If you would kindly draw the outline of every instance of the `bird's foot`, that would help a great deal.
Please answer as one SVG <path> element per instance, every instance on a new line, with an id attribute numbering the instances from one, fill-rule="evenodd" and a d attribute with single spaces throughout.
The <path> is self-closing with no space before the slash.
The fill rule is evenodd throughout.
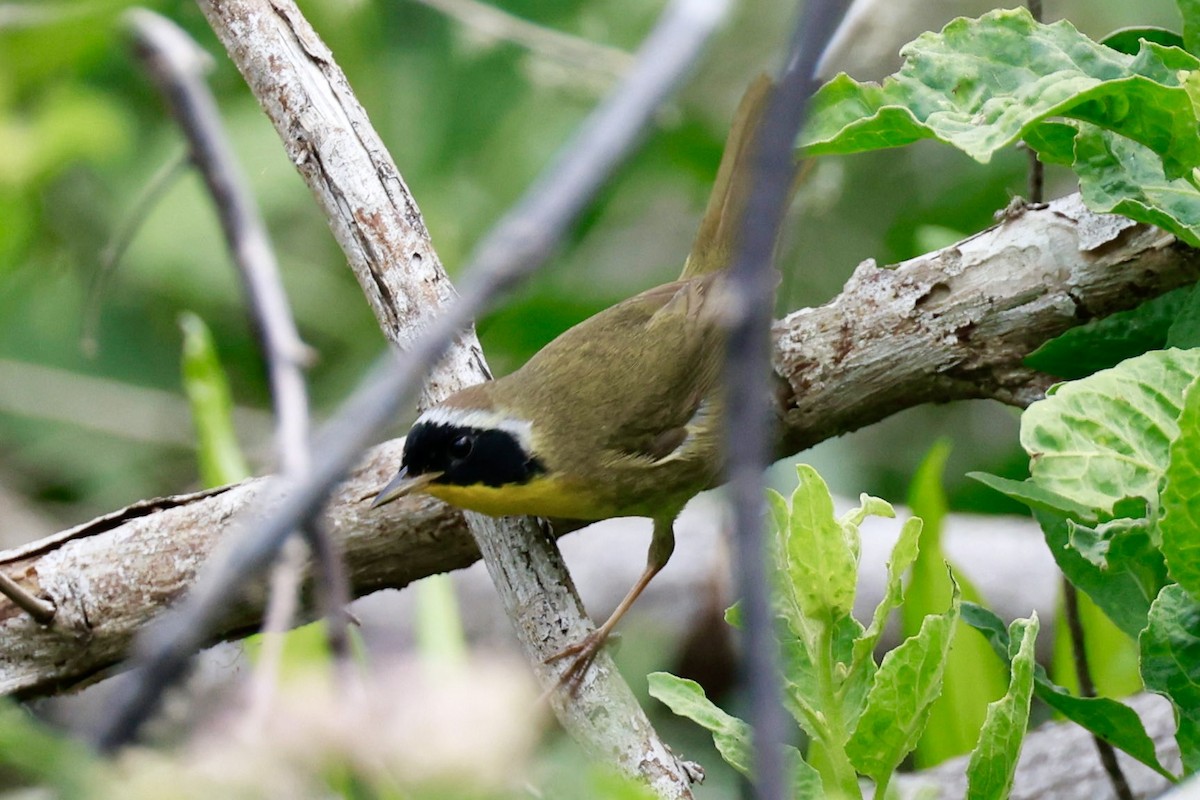
<path id="1" fill-rule="evenodd" d="M 567 647 L 545 659 L 544 664 L 550 664 L 568 658 L 573 658 L 572 662 L 560 675 L 554 689 L 565 688 L 572 697 L 577 693 L 582 684 L 583 677 L 608 639 L 607 631 L 602 628 L 593 631 L 578 642 Z"/>

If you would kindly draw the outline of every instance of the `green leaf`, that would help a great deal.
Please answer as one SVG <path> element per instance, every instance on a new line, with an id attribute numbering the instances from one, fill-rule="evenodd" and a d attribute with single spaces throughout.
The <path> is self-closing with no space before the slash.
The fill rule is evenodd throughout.
<path id="1" fill-rule="evenodd" d="M 1200 387 L 1200 381 L 1193 381 L 1186 393 L 1183 412 L 1179 420 L 1180 433 L 1170 446 L 1165 485 L 1161 494 L 1162 516 L 1158 524 L 1162 550 L 1171 577 L 1194 597 L 1200 597 Z"/>
<path id="2" fill-rule="evenodd" d="M 1072 167 L 1080 179 L 1080 191 L 1086 205 L 1095 212 L 1120 214 L 1137 221 L 1161 227 L 1193 246 L 1200 246 L 1200 192 L 1190 180 L 1168 171 L 1155 151 L 1136 142 L 1092 125 L 1079 123 L 1074 145 Z"/>
<path id="3" fill-rule="evenodd" d="M 1045 488 L 1031 480 L 1019 481 L 980 472 L 969 472 L 967 476 L 1027 506 L 1034 511 L 1044 511 L 1068 515 L 1076 519 L 1094 519 L 1094 510 Z"/>
<path id="4" fill-rule="evenodd" d="M 787 535 L 781 548 L 785 569 L 801 614 L 810 619 L 834 620 L 851 614 L 855 593 L 857 566 L 857 528 L 840 523 L 834 515 L 833 502 L 826 484 L 810 465 L 797 466 L 799 484 L 792 496 L 790 509 L 776 493 L 769 502 L 776 522 Z M 846 531 L 853 527 L 853 537 Z"/>
<path id="5" fill-rule="evenodd" d="M 1189 291 L 1186 301 L 1179 310 L 1168 331 L 1166 345 L 1186 349 L 1200 346 L 1200 294 L 1195 286 Z"/>
<path id="6" fill-rule="evenodd" d="M 206 486 L 216 486 L 236 482 L 249 477 L 250 473 L 238 445 L 232 421 L 232 401 L 226 377 L 217 355 L 211 334 L 202 319 L 189 311 L 180 315 L 179 323 L 183 333 L 182 368 L 184 389 L 188 398 L 196 433 L 201 478 Z"/>
<path id="7" fill-rule="evenodd" d="M 862 711 L 862 704 L 876 669 L 873 659 L 854 661 L 856 644 L 863 632 L 862 626 L 851 616 L 841 617 L 829 630 L 823 627 L 813 644 L 796 635 L 781 635 L 780 644 L 786 707 L 811 739 L 823 737 L 825 727 L 818 717 L 835 713 L 850 727 Z M 825 686 L 815 658 L 823 658 L 827 676 L 835 674 L 842 679 L 840 686 Z M 830 708 L 836 704 L 841 708 Z"/>
<path id="8" fill-rule="evenodd" d="M 974 747 L 986 716 L 987 704 L 1004 694 L 1007 678 L 1005 672 L 990 653 L 987 645 L 976 638 L 956 635 L 955 645 L 948 655 L 940 695 L 929 711 L 928 722 L 913 754 L 914 765 L 920 770 L 969 751 Z M 951 447 L 947 439 L 935 443 L 916 471 L 909 492 L 909 504 L 913 513 L 925 521 L 919 543 L 920 553 L 913 567 L 912 576 L 901 615 L 903 636 L 912 636 L 919 630 L 925 616 L 946 608 L 955 587 L 947 568 L 949 562 L 941 546 L 942 522 L 948 509 L 941 480 Z M 981 601 L 978 590 L 960 575 L 956 575 L 960 594 L 966 600 Z"/>
<path id="9" fill-rule="evenodd" d="M 750 727 L 743 721 L 726 713 L 707 698 L 698 683 L 666 673 L 656 672 L 648 676 L 649 693 L 678 715 L 692 720 L 711 733 L 715 745 L 724 760 L 742 775 L 752 779 L 752 733 Z M 791 776 L 792 796 L 800 800 L 825 797 L 820 777 L 794 747 L 785 746 L 785 764 Z"/>
<path id="10" fill-rule="evenodd" d="M 1148 526 L 1131 526 L 1109 541 L 1104 567 L 1098 566 L 1070 545 L 1071 530 L 1079 528 L 1077 524 L 1061 514 L 1039 511 L 1035 515 L 1041 526 L 1049 549 L 1059 567 L 1074 585 L 1088 594 L 1113 622 L 1131 637 L 1136 637 L 1145 625 L 1151 603 L 1167 580 L 1165 565 L 1160 551 L 1154 542 Z"/>
<path id="11" fill-rule="evenodd" d="M 881 84 L 858 83 L 840 74 L 815 95 L 812 119 L 803 139 L 811 154 L 858 152 L 906 144 L 929 137 L 955 146 L 982 163 L 1049 117 L 1065 117 L 1093 123 L 1147 146 L 1162 156 L 1168 175 L 1178 178 L 1200 162 L 1200 144 L 1193 107 L 1180 82 L 1180 72 L 1200 68 L 1196 58 L 1182 51 L 1148 43 L 1133 57 L 1093 42 L 1064 20 L 1046 26 L 1035 22 L 1026 9 L 992 11 L 977 20 L 956 19 L 937 34 L 926 33 L 900 51 L 906 61 L 899 72 Z"/>
<path id="12" fill-rule="evenodd" d="M 1141 48 L 1141 42 L 1147 41 L 1166 47 L 1178 47 L 1184 50 L 1184 39 L 1179 33 L 1163 28 L 1154 26 L 1125 27 L 1112 32 L 1100 41 L 1105 46 L 1129 55 L 1136 55 Z"/>
<path id="13" fill-rule="evenodd" d="M 1167 350 L 1148 353 L 1084 379 L 1054 386 L 1046 399 L 1032 404 L 1022 415 L 1020 442 L 1031 458 L 1031 480 L 1043 489 L 1094 510 L 1106 518 L 1114 517 L 1116 505 L 1130 496 L 1143 499 L 1154 516 L 1158 505 L 1158 488 L 1168 464 L 1170 443 L 1179 433 L 1178 422 L 1185 390 L 1200 371 L 1200 351 Z"/>
<path id="14" fill-rule="evenodd" d="M 448 573 L 429 576 L 417 582 L 416 586 L 414 623 L 416 648 L 422 658 L 439 668 L 451 668 L 461 666 L 467 661 L 467 648 L 454 587 Z"/>
<path id="15" fill-rule="evenodd" d="M 1003 800 L 1008 797 L 1021 747 L 1028 723 L 1030 704 L 1033 690 L 1036 653 L 1034 647 L 1039 626 L 1036 614 L 1029 620 L 1015 620 L 1010 629 L 1010 639 L 1019 641 L 1019 648 L 1010 663 L 1011 677 L 1008 689 L 1003 698 L 989 704 L 985 721 L 980 732 L 979 742 L 970 759 L 967 771 L 968 782 L 967 799 L 972 800 Z"/>
<path id="16" fill-rule="evenodd" d="M 1024 142 L 1037 153 L 1039 161 L 1045 164 L 1071 167 L 1074 163 L 1074 141 L 1078 128 L 1074 124 L 1052 121 L 1039 123 L 1025 133 Z"/>
<path id="17" fill-rule="evenodd" d="M 1044 344 L 1024 359 L 1026 366 L 1066 379 L 1082 378 L 1149 351 L 1166 348 L 1168 332 L 1193 293 L 1193 287 L 1184 287 L 1149 300 L 1136 308 L 1114 314 L 1071 329 Z"/>
<path id="18" fill-rule="evenodd" d="M 955 588 L 950 607 L 945 613 L 926 617 L 919 632 L 888 653 L 882 661 L 867 697 L 866 706 L 846 747 L 846 753 L 858 771 L 885 786 L 895 769 L 916 744 L 925 727 L 930 708 L 941 692 L 942 677 L 959 610 L 959 594 Z"/>
<path id="19" fill-rule="evenodd" d="M 742 774 L 749 777 L 752 762 L 751 729 L 745 722 L 728 714 L 709 700 L 698 683 L 663 672 L 656 672 L 648 675 L 649 694 L 663 703 L 676 714 L 691 720 L 712 734 L 714 744 L 724 760 Z"/>
<path id="20" fill-rule="evenodd" d="M 899 606 L 903 599 L 903 578 L 918 556 L 919 550 L 919 540 L 922 529 L 922 519 L 914 516 L 905 521 L 887 564 L 887 575 L 884 595 L 874 612 L 870 625 L 863 634 L 856 639 L 853 645 L 854 664 L 864 663 L 874 650 L 892 611 Z"/>
<path id="21" fill-rule="evenodd" d="M 70 799 L 95 796 L 94 785 L 95 762 L 88 751 L 77 742 L 66 736 L 43 726 L 21 707 L 4 698 L 0 702 L 0 772 L 11 782 L 16 774 L 40 786 L 48 797 L 50 786 L 57 790 L 52 796 Z"/>
<path id="22" fill-rule="evenodd" d="M 1138 651 L 1136 639 L 1125 633 L 1105 614 L 1085 592 L 1077 592 L 1077 603 L 1079 622 L 1084 634 L 1084 646 L 1096 694 L 1107 697 L 1127 697 L 1144 689 L 1138 665 Z M 1055 614 L 1053 652 L 1049 668 L 1051 679 L 1070 692 L 1077 694 L 1079 690 L 1074 644 L 1061 602 Z"/>
<path id="23" fill-rule="evenodd" d="M 1175 0 L 1183 21 L 1183 36 L 1184 48 L 1193 54 L 1200 53 L 1200 0 Z"/>
<path id="24" fill-rule="evenodd" d="M 1109 567 L 1108 556 L 1113 544 L 1126 539 L 1148 537 L 1150 529 L 1150 521 L 1144 518 L 1118 518 L 1093 526 L 1086 525 L 1067 519 L 1067 532 L 1069 545 L 1091 563 L 1103 570 Z"/>
<path id="25" fill-rule="evenodd" d="M 1050 680 L 1040 665 L 1035 665 L 1035 693 L 1043 702 L 1090 732 L 1113 745 L 1170 780 L 1175 777 L 1159 763 L 1153 741 L 1146 733 L 1140 718 L 1130 707 L 1118 702 L 1104 697 L 1082 698 L 1073 696 Z M 1003 622 L 992 611 L 972 603 L 962 603 L 962 620 L 983 634 L 999 658 L 1006 664 L 1011 660 L 1011 640 Z"/>
<path id="26" fill-rule="evenodd" d="M 1147 688 L 1169 698 L 1175 707 L 1178 726 L 1176 737 L 1186 773 L 1200 771 L 1200 604 L 1178 584 L 1165 586 L 1151 608 L 1148 625 L 1139 638 L 1142 677 Z"/>

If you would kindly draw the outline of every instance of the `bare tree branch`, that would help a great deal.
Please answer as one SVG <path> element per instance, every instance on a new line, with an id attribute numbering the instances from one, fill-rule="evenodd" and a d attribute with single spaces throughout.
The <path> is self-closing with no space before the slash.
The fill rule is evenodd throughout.
<path id="1" fill-rule="evenodd" d="M 230 594 L 269 560 L 291 528 L 314 515 L 371 434 L 400 409 L 406 391 L 486 303 L 545 258 L 567 225 L 634 142 L 654 110 L 695 59 L 726 5 L 719 0 L 676 0 L 643 47 L 634 71 L 585 123 L 577 142 L 479 248 L 464 297 L 429 325 L 401 362 L 382 366 L 318 438 L 324 459 L 285 496 L 276 486 L 265 501 L 276 508 L 253 533 L 239 537 L 177 609 L 140 640 L 140 678 L 115 700 L 99 742 L 109 748 L 127 739 L 152 708 L 161 689 L 181 673 L 191 652 L 228 606 Z M 346 214 L 344 192 L 327 192 L 325 182 L 334 170 L 304 171 L 308 159 L 289 149 L 321 200 L 329 201 L 333 227 L 386 329 L 392 336 L 406 322 L 403 299 L 427 293 L 430 282 L 452 293 L 433 255 L 416 209 L 383 151 L 372 152 L 370 128 L 327 51 L 294 8 L 284 2 L 201 4 L 289 145 L 295 140 L 289 127 L 299 117 L 288 109 L 307 108 L 314 87 L 296 79 L 306 70 L 288 71 L 289 59 L 298 59 L 321 74 L 316 91 L 335 95 L 341 113 L 358 119 L 350 131 L 326 125 L 304 144 L 322 153 L 322 146 L 366 153 L 373 170 L 365 183 L 372 188 L 382 171 L 405 208 L 398 230 L 402 240 L 363 222 L 379 222 L 380 206 Z M 642 775 L 664 797 L 690 797 L 686 773 L 656 736 L 614 670 L 608 669 L 579 702 L 555 706 L 563 723 L 588 749 L 611 756 L 625 772 Z M 519 591 L 508 599 L 520 632 L 529 619 L 548 632 L 546 614 L 528 599 L 560 594 L 557 636 L 524 637 L 535 656 L 539 648 L 563 646 L 565 637 L 573 637 L 585 618 L 552 541 L 530 537 L 529 530 L 481 518 L 476 535 L 488 548 L 502 544 L 507 560 L 493 572 Z M 452 350 L 472 355 L 459 371 L 426 388 L 427 402 L 448 394 L 449 381 L 487 378 L 477 345 Z M 434 270 L 411 285 L 402 270 L 384 271 L 389 262 L 419 266 L 430 259 Z M 364 247 L 359 238 L 393 251 L 398 257 L 379 264 L 376 247 Z M 301 96 L 280 98 L 281 74 L 287 85 Z M 362 176 L 339 174 L 340 188 Z M 396 287 L 387 285 L 388 274 L 395 276 Z M 616 702 L 623 713 L 611 713 Z"/>
<path id="2" fill-rule="evenodd" d="M 956 245 L 885 270 L 864 265 L 840 295 L 825 306 L 795 312 L 775 325 L 777 369 L 792 387 L 785 428 L 777 433 L 777 450 L 793 452 L 919 404 L 995 396 L 1020 397 L 1041 379 L 1021 365 L 1021 359 L 1044 341 L 1087 319 L 1127 308 L 1200 278 L 1200 256 L 1159 230 L 1088 212 L 1074 195 L 1020 215 Z M 144 502 L 0 555 L 0 569 L 58 608 L 54 627 L 43 629 L 12 605 L 0 601 L 0 693 L 39 697 L 86 681 L 118 663 L 136 633 L 189 587 L 201 562 L 234 527 L 237 513 L 262 504 L 267 478 L 207 492 Z M 428 498 L 409 498 L 368 513 L 369 500 L 393 472 L 402 444 L 396 440 L 371 451 L 331 496 L 322 518 L 344 553 L 355 597 L 468 565 L 479 557 L 460 513 Z M 210 640 L 241 637 L 260 619 L 260 603 L 244 602 L 211 633 Z M 967 323 L 970 336 L 955 335 Z"/>
<path id="3" fill-rule="evenodd" d="M 275 417 L 275 446 L 279 469 L 285 477 L 296 478 L 309 468 L 310 415 L 303 365 L 313 357 L 297 331 L 268 232 L 225 132 L 215 100 L 204 81 L 211 59 L 185 32 L 165 17 L 144 9 L 133 9 L 125 16 L 134 36 L 136 53 L 167 102 L 170 111 L 188 140 L 191 159 L 209 189 L 247 300 L 249 312 L 267 368 Z M 350 599 L 341 559 L 324 531 L 313 523 L 301 527 L 307 548 L 297 541 L 285 549 L 272 574 L 272 599 L 263 627 L 266 632 L 278 634 L 290 627 L 308 548 L 317 559 L 320 591 L 331 649 L 340 659 L 348 656 L 345 608 Z M 278 636 L 270 636 L 258 670 L 257 708 L 266 707 L 282 646 Z"/>

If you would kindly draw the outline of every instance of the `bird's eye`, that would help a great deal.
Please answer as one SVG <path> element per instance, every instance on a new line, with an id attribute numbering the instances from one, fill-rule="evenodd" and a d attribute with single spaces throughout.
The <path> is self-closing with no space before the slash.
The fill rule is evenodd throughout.
<path id="1" fill-rule="evenodd" d="M 448 451 L 450 456 L 457 460 L 465 459 L 471 453 L 473 446 L 473 437 L 463 435 L 457 438 L 450 444 Z"/>

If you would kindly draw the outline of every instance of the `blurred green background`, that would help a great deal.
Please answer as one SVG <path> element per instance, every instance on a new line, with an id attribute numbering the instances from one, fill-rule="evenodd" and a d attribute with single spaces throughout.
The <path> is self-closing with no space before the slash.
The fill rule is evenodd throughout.
<path id="1" fill-rule="evenodd" d="M 186 172 L 152 209 L 99 299 L 95 353 L 82 348 L 85 312 L 103 250 L 154 174 L 181 151 L 181 137 L 132 57 L 118 18 L 125 2 L 0 4 L 0 522 L 5 544 L 55 530 L 144 497 L 179 492 L 198 485 L 192 434 L 180 387 L 180 312 L 194 311 L 209 323 L 232 382 L 242 435 L 258 473 L 271 469 L 265 378 L 211 204 L 196 176 Z M 536 25 L 529 43 L 482 32 L 461 0 L 311 0 L 301 5 L 350 78 L 421 207 L 438 252 L 452 275 L 476 241 L 522 191 L 622 70 L 663 6 L 638 0 L 504 0 L 493 7 Z M 733 107 L 751 76 L 773 67 L 795 12 L 793 4 L 763 0 L 740 3 L 683 92 L 662 114 L 645 147 L 612 181 L 541 276 L 479 323 L 480 333 L 496 373 L 508 372 L 556 333 L 598 309 L 677 274 L 706 198 Z M 984 167 L 934 145 L 819 163 L 807 181 L 781 247 L 781 312 L 829 300 L 861 259 L 891 264 L 989 226 L 993 212 L 1024 191 L 1026 156 L 1015 151 Z M 317 414 L 326 414 L 350 391 L 385 343 L 328 229 L 270 127 L 193 2 L 150 4 L 188 29 L 216 58 L 211 83 L 273 237 L 302 334 L 320 355 L 309 376 Z M 986 509 L 998 502 L 960 478 L 969 468 L 1017 475 L 1023 468 L 1013 411 L 980 402 L 950 409 L 918 409 L 807 454 L 837 490 L 901 499 L 913 468 L 936 435 L 948 434 L 957 442 L 946 478 L 954 507 Z M 1095 37 L 1134 23 L 1178 27 L 1172 0 L 1051 2 L 1046 9 Z M 836 62 L 869 71 L 895 57 L 903 25 L 851 42 Z M 909 6 L 914 31 L 957 13 L 979 13 L 986 5 L 948 2 Z M 1051 175 L 1051 194 L 1071 191 L 1063 176 Z M 572 37 L 565 56 L 552 49 L 560 33 Z"/>

